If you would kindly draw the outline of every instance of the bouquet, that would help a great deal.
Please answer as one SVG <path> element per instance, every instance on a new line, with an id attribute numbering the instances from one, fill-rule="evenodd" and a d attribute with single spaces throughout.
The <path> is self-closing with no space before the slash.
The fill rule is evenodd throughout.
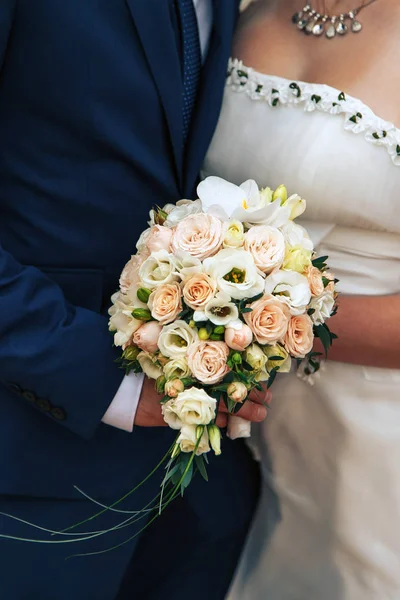
<path id="1" fill-rule="evenodd" d="M 167 472 L 163 484 L 170 483 L 182 492 L 189 484 L 196 469 L 206 478 L 207 452 L 221 453 L 221 432 L 215 423 L 219 403 L 224 402 L 232 417 L 240 410 L 252 390 L 271 385 L 278 372 L 289 372 L 294 359 L 308 375 L 318 370 L 320 353 L 313 351 L 314 338 L 319 337 L 326 353 L 334 338 L 325 321 L 336 311 L 335 279 L 327 268 L 326 257 L 316 257 L 308 232 L 294 220 L 305 211 L 306 202 L 296 194 L 289 196 L 285 187 L 259 189 L 255 181 L 250 180 L 238 186 L 216 177 L 208 177 L 198 187 L 198 200 L 184 200 L 151 210 L 149 225 L 137 242 L 137 252 L 126 265 L 120 277 L 120 289 L 112 298 L 109 326 L 116 346 L 121 347 L 121 362 L 126 371 L 142 372 L 154 381 L 161 398 L 163 417 L 169 427 L 177 431 L 176 440 L 168 455 Z"/>

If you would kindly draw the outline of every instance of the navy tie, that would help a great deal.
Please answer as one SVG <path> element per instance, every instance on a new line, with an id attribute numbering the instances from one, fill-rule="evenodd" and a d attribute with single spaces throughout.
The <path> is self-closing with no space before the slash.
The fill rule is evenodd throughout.
<path id="1" fill-rule="evenodd" d="M 199 86 L 202 62 L 200 42 L 197 18 L 193 0 L 176 0 L 181 31 L 182 51 L 181 55 L 182 61 L 183 83 L 183 141 L 186 142 Z"/>

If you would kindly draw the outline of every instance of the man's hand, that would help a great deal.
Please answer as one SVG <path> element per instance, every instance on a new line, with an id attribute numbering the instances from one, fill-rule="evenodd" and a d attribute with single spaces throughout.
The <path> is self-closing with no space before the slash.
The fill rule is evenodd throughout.
<path id="1" fill-rule="evenodd" d="M 267 410 L 265 405 L 270 403 L 272 396 L 271 392 L 265 388 L 264 388 L 263 392 L 253 390 L 244 404 L 242 408 L 236 415 L 244 419 L 255 423 L 264 421 L 267 415 Z M 219 412 L 217 420 L 217 425 L 220 427 L 226 427 L 228 419 L 228 411 L 224 403 L 220 402 Z"/>
<path id="2" fill-rule="evenodd" d="M 162 414 L 160 401 L 162 397 L 155 391 L 155 382 L 145 377 L 139 402 L 135 418 L 135 425 L 143 427 L 166 427 L 167 425 L 164 420 Z"/>

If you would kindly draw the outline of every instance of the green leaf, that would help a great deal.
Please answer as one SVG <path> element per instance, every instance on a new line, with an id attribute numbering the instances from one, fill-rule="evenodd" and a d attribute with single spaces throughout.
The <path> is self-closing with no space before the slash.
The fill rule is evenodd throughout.
<path id="1" fill-rule="evenodd" d="M 267 384 L 267 388 L 269 389 L 272 385 L 273 384 L 277 374 L 278 370 L 277 368 L 273 368 L 270 373 L 269 376 L 269 378 Z"/>
<path id="2" fill-rule="evenodd" d="M 251 298 L 246 300 L 245 302 L 249 304 L 255 302 L 260 299 L 264 296 L 264 293 L 261 293 Z"/>
<path id="3" fill-rule="evenodd" d="M 253 368 L 247 361 L 243 360 L 242 363 L 243 368 L 250 372 L 254 370 Z"/>
<path id="4" fill-rule="evenodd" d="M 236 378 L 235 379 L 235 374 L 231 371 L 224 377 L 223 382 L 224 383 L 228 384 L 234 382 Z"/>
<path id="5" fill-rule="evenodd" d="M 253 309 L 249 307 L 245 308 L 244 308 L 241 310 L 242 314 L 253 312 Z"/>
<path id="6" fill-rule="evenodd" d="M 267 360 L 276 362 L 280 361 L 284 361 L 285 359 L 284 357 L 280 356 L 272 356 L 267 358 L 269 359 Z"/>
<path id="7" fill-rule="evenodd" d="M 170 400 L 172 399 L 167 395 L 166 395 L 160 400 L 160 404 L 164 404 Z"/>
<path id="8" fill-rule="evenodd" d="M 325 351 L 325 355 L 327 356 L 330 347 L 332 342 L 330 332 L 328 327 L 324 324 L 322 325 L 314 326 L 315 334 L 320 340 L 323 346 Z"/>
<path id="9" fill-rule="evenodd" d="M 204 480 L 208 483 L 208 476 L 206 468 L 202 454 L 201 456 L 196 456 L 195 459 L 196 466 Z"/>

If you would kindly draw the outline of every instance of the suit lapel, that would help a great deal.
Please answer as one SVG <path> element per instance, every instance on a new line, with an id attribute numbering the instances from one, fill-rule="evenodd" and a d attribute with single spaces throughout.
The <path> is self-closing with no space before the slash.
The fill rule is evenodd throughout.
<path id="1" fill-rule="evenodd" d="M 202 79 L 196 108 L 188 141 L 186 161 L 184 168 L 184 189 L 187 196 L 192 193 L 194 186 L 206 152 L 209 145 L 218 120 L 226 77 L 227 64 L 230 54 L 233 32 L 237 14 L 237 4 L 236 0 L 232 4 L 219 0 L 214 0 L 214 23 L 212 36 L 210 42 L 207 58 L 202 71 Z"/>
<path id="2" fill-rule="evenodd" d="M 174 35 L 173 27 L 169 26 L 170 20 L 169 4 L 167 0 L 126 0 L 127 4 L 136 27 L 165 112 L 166 119 L 171 139 L 178 178 L 181 184 L 183 155 L 182 140 L 182 80 L 180 62 Z"/>

